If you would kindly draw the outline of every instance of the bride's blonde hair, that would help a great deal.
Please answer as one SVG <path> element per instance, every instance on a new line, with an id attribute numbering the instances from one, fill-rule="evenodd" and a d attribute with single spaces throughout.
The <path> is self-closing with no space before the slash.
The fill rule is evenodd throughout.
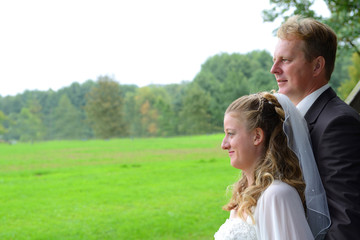
<path id="1" fill-rule="evenodd" d="M 239 118 L 244 121 L 247 129 L 252 130 L 256 128 L 261 128 L 264 132 L 265 137 L 264 148 L 264 152 L 262 157 L 255 169 L 254 174 L 254 183 L 250 186 L 248 186 L 247 178 L 243 175 L 233 186 L 233 193 L 231 199 L 223 208 L 229 211 L 235 208 L 239 216 L 245 220 L 245 216 L 251 216 L 254 223 L 253 211 L 262 192 L 275 180 L 280 180 L 295 188 L 299 194 L 303 204 L 305 207 L 305 197 L 304 195 L 305 185 L 297 156 L 294 153 L 287 145 L 287 138 L 283 130 L 283 124 L 285 117 L 284 111 L 276 98 L 273 94 L 266 92 L 256 93 L 258 94 L 247 95 L 239 98 L 230 104 L 225 113 Z"/>

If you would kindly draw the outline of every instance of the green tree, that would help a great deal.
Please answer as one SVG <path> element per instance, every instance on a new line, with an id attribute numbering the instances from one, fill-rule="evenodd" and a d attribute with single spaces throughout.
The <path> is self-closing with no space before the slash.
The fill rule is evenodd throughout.
<path id="1" fill-rule="evenodd" d="M 19 94 L 15 96 L 7 96 L 2 98 L 1 101 L 2 101 L 1 108 L 0 110 L 4 112 L 4 114 L 9 116 L 11 112 L 12 113 L 20 113 L 21 109 L 23 108 L 25 104 L 23 100 L 23 98 L 21 94 Z"/>
<path id="2" fill-rule="evenodd" d="M 163 129 L 161 128 L 165 125 L 167 110 L 169 99 L 165 90 L 162 87 L 150 86 L 138 88 L 133 100 L 134 106 L 133 114 L 136 115 L 132 122 L 132 127 L 134 135 L 139 136 L 157 136 L 166 135 L 164 127 Z M 167 121 L 171 121 L 169 118 Z"/>
<path id="3" fill-rule="evenodd" d="M 237 98 L 256 90 L 264 89 L 271 89 L 277 84 L 274 78 L 269 72 L 272 65 L 272 56 L 266 51 L 253 51 L 247 54 L 231 54 L 223 53 L 210 58 L 202 65 L 201 70 L 194 79 L 195 84 L 196 83 L 211 96 L 209 111 L 211 118 L 211 125 L 216 129 L 222 128 L 223 122 L 223 115 L 227 105 Z"/>
<path id="4" fill-rule="evenodd" d="M 257 67 L 256 68 L 252 70 L 252 73 L 248 81 L 250 92 L 251 93 L 253 93 L 261 91 L 268 91 L 273 90 L 278 88 L 276 81 L 273 74 L 269 73 L 273 63 L 272 56 L 266 51 L 253 51 L 247 54 L 247 55 L 252 61 L 252 65 Z"/>
<path id="5" fill-rule="evenodd" d="M 128 134 L 126 126 L 124 121 L 123 106 L 123 97 L 122 99 L 120 84 L 110 78 L 106 76 L 104 77 L 99 77 L 96 85 L 86 96 L 86 100 L 85 110 L 89 121 L 96 136 L 105 139 L 116 137 L 125 136 Z"/>
<path id="6" fill-rule="evenodd" d="M 249 84 L 250 92 L 253 93 L 262 91 L 266 91 L 277 90 L 278 88 L 277 84 L 273 75 L 268 71 L 263 70 L 265 69 L 259 69 L 255 71 L 249 80 Z"/>
<path id="7" fill-rule="evenodd" d="M 139 122 L 139 118 L 137 113 L 135 100 L 137 91 L 138 91 L 138 87 L 133 85 L 122 85 L 122 92 L 124 99 L 124 120 L 126 124 L 128 127 L 128 132 L 131 137 L 137 136 L 136 135 L 136 130 L 138 126 Z"/>
<path id="8" fill-rule="evenodd" d="M 45 138 L 47 140 L 55 139 L 53 135 L 55 131 L 54 128 L 54 110 L 57 106 L 59 99 L 58 92 L 56 92 L 52 90 L 47 90 L 49 91 L 46 91 L 44 96 L 41 97 L 40 101 L 42 106 L 43 122 L 47 130 Z"/>
<path id="9" fill-rule="evenodd" d="M 75 82 L 70 85 L 59 90 L 53 94 L 49 100 L 55 101 L 50 104 L 52 106 L 49 110 L 47 114 L 47 123 L 51 129 L 53 129 L 52 133 L 47 136 L 51 139 L 53 139 L 54 127 L 55 127 L 53 122 L 54 118 L 54 109 L 57 107 L 61 97 L 65 94 L 69 99 L 71 103 L 76 109 L 76 110 L 80 112 L 82 121 L 82 133 L 81 138 L 86 139 L 94 137 L 93 131 L 91 127 L 87 121 L 85 121 L 86 117 L 85 109 L 86 101 L 86 96 L 97 83 L 92 80 L 88 80 L 81 84 Z"/>
<path id="10" fill-rule="evenodd" d="M 241 71 L 235 72 L 237 71 L 232 71 L 228 73 L 226 78 L 220 89 L 220 90 L 222 94 L 221 101 L 221 106 L 219 103 L 221 115 L 220 121 L 221 119 L 221 125 L 220 125 L 222 128 L 222 120 L 224 112 L 229 104 L 233 101 L 241 96 L 248 94 L 250 92 L 248 79 Z"/>
<path id="11" fill-rule="evenodd" d="M 36 113 L 32 112 L 30 108 L 23 108 L 20 113 L 16 115 L 16 121 L 13 130 L 15 134 L 19 136 L 19 140 L 21 141 L 28 142 L 33 142 L 38 140 L 42 140 L 44 135 L 44 127 L 41 119 Z"/>
<path id="12" fill-rule="evenodd" d="M 338 90 L 341 84 L 349 80 L 349 73 L 348 69 L 351 64 L 352 64 L 351 59 L 351 57 L 352 53 L 348 50 L 343 49 L 339 52 L 338 52 L 335 64 L 335 67 L 333 72 L 331 76 L 331 81 L 330 79 L 329 83 L 337 92 L 339 94 Z"/>
<path id="13" fill-rule="evenodd" d="M 4 123 L 7 119 L 7 117 L 0 109 L 0 136 L 6 133 L 7 131 L 3 125 L 3 121 Z"/>
<path id="14" fill-rule="evenodd" d="M 173 84 L 165 85 L 164 88 L 168 94 L 170 98 L 169 102 L 172 113 L 171 114 L 171 120 L 169 120 L 170 128 L 169 130 L 164 130 L 166 131 L 171 135 L 176 135 L 180 134 L 178 125 L 179 126 L 182 120 L 179 115 L 182 109 L 183 105 L 183 100 L 188 88 L 192 83 L 187 81 L 184 81 L 179 84 Z"/>
<path id="15" fill-rule="evenodd" d="M 96 84 L 93 80 L 88 80 L 82 84 L 80 84 L 76 82 L 72 83 L 70 86 L 62 88 L 57 93 L 58 100 L 59 99 L 65 94 L 67 95 L 70 100 L 70 101 L 77 109 L 82 110 L 82 109 L 86 104 L 86 96 Z"/>
<path id="16" fill-rule="evenodd" d="M 210 121 L 212 126 L 222 126 L 223 109 L 224 103 L 223 98 L 225 93 L 221 90 L 223 87 L 223 83 L 216 78 L 215 74 L 210 71 L 202 70 L 195 76 L 193 83 L 195 83 L 207 93 L 210 95 L 209 111 L 211 120 Z M 186 101 L 182 101 L 182 106 L 184 108 L 187 106 L 183 106 L 183 104 L 186 104 Z"/>
<path id="17" fill-rule="evenodd" d="M 177 126 L 177 123 L 173 106 L 172 107 L 170 97 L 163 87 L 158 89 L 163 94 L 157 94 L 157 96 L 156 101 L 154 105 L 156 109 L 157 109 L 159 113 L 158 122 L 159 129 L 158 134 L 158 136 L 170 136 L 175 134 Z"/>
<path id="18" fill-rule="evenodd" d="M 358 54 L 354 53 L 352 57 L 352 65 L 348 67 L 348 68 L 350 79 L 342 83 L 338 90 L 339 94 L 342 99 L 346 99 L 346 98 L 350 93 L 352 90 L 360 80 L 360 57 Z"/>
<path id="19" fill-rule="evenodd" d="M 53 138 L 58 139 L 81 139 L 84 135 L 84 126 L 82 117 L 81 113 L 71 102 L 67 95 L 63 94 L 60 99 L 58 105 L 54 110 L 54 115 L 53 126 L 54 124 L 53 133 Z"/>
<path id="20" fill-rule="evenodd" d="M 5 121 L 5 124 L 4 124 L 7 131 L 3 136 L 3 138 L 7 141 L 15 140 L 19 140 L 20 138 L 19 132 L 17 130 L 16 126 L 16 122 L 18 114 L 16 113 L 10 113 L 7 117 L 8 121 Z"/>
<path id="21" fill-rule="evenodd" d="M 273 60 L 272 56 L 269 52 L 265 50 L 259 51 L 260 50 L 256 50 L 251 52 L 245 55 L 247 56 L 251 59 L 252 63 L 252 65 L 254 65 L 256 69 L 252 69 L 252 71 L 256 70 L 257 69 L 261 69 L 265 71 L 270 72 L 270 70 L 273 64 Z M 250 74 L 253 75 L 253 74 L 254 73 Z"/>
<path id="22" fill-rule="evenodd" d="M 17 126 L 18 124 L 20 131 L 21 129 L 20 136 L 20 141 L 28 141 L 35 142 L 33 141 L 43 140 L 46 133 L 46 129 L 43 123 L 42 107 L 39 101 L 35 96 L 30 93 L 28 98 L 26 98 L 26 107 L 23 108 L 18 116 Z"/>
<path id="23" fill-rule="evenodd" d="M 125 96 L 124 103 L 124 120 L 128 128 L 129 135 L 132 137 L 139 136 L 138 133 L 138 128 L 140 124 L 139 121 L 139 114 L 137 113 L 136 104 L 136 93 L 132 92 L 127 92 Z"/>
<path id="24" fill-rule="evenodd" d="M 209 133 L 211 130 L 210 118 L 209 110 L 211 98 L 209 93 L 206 92 L 200 87 L 195 83 L 190 85 L 186 94 L 183 100 L 183 108 L 179 114 L 181 119 L 179 126 L 179 131 L 182 133 L 191 135 Z"/>

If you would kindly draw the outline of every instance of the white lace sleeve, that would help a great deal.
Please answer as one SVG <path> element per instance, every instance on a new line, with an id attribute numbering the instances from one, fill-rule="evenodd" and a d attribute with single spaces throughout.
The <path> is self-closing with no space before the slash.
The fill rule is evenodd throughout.
<path id="1" fill-rule="evenodd" d="M 256 231 L 258 239 L 265 240 L 277 240 L 281 239 L 302 240 L 314 239 L 311 231 L 306 219 L 304 209 L 302 205 L 300 197 L 295 189 L 287 184 L 279 181 L 274 181 L 264 192 L 259 199 L 255 211 Z"/>
<path id="2" fill-rule="evenodd" d="M 254 225 L 248 221 L 251 221 L 250 217 L 247 222 L 246 222 L 239 218 L 230 218 L 226 220 L 226 221 L 219 229 L 214 235 L 215 239 L 216 240 L 256 240 L 256 234 L 255 225 Z"/>

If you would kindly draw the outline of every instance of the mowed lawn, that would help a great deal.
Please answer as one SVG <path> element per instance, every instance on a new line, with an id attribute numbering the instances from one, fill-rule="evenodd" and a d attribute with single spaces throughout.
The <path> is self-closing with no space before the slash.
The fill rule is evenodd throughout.
<path id="1" fill-rule="evenodd" d="M 239 171 L 230 166 L 227 152 L 220 149 L 223 134 L 167 138 L 94 140 L 84 141 L 61 141 L 41 142 L 32 144 L 18 143 L 14 145 L 0 144 L 0 239 L 127 239 L 213 239 L 213 235 L 228 216 L 228 212 L 224 211 L 222 207 L 230 197 L 231 192 L 226 193 L 226 188 L 239 178 Z"/>

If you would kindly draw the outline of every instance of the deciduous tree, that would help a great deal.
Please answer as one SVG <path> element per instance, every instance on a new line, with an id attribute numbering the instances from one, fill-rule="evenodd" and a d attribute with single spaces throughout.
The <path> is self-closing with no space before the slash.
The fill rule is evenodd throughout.
<path id="1" fill-rule="evenodd" d="M 85 110 L 88 118 L 96 136 L 105 139 L 116 137 L 125 136 L 128 134 L 127 129 L 125 125 L 123 111 L 123 99 L 121 93 L 120 84 L 106 76 L 104 77 L 99 77 L 96 85 L 86 96 L 86 103 Z"/>
<path id="2" fill-rule="evenodd" d="M 33 142 L 38 140 L 42 140 L 45 132 L 43 124 L 41 119 L 36 113 L 32 112 L 30 108 L 23 108 L 19 114 L 17 114 L 16 119 L 15 125 L 13 127 L 14 132 L 15 132 L 19 135 L 19 139 L 20 141 L 29 142 Z"/>
<path id="3" fill-rule="evenodd" d="M 0 136 L 7 132 L 7 131 L 3 125 L 3 122 L 7 120 L 7 116 L 0 110 Z"/>
<path id="4" fill-rule="evenodd" d="M 346 98 L 350 93 L 352 90 L 360 80 L 360 57 L 358 54 L 354 53 L 352 57 L 352 65 L 348 67 L 349 75 L 350 79 L 342 83 L 338 90 L 339 94 L 342 99 L 346 99 Z"/>
<path id="5" fill-rule="evenodd" d="M 180 118 L 179 127 L 181 133 L 194 135 L 198 134 L 202 134 L 211 132 L 211 126 L 210 119 L 211 119 L 209 111 L 210 103 L 211 99 L 210 94 L 204 91 L 200 86 L 193 82 L 189 87 L 183 100 L 183 108 L 180 113 Z"/>

